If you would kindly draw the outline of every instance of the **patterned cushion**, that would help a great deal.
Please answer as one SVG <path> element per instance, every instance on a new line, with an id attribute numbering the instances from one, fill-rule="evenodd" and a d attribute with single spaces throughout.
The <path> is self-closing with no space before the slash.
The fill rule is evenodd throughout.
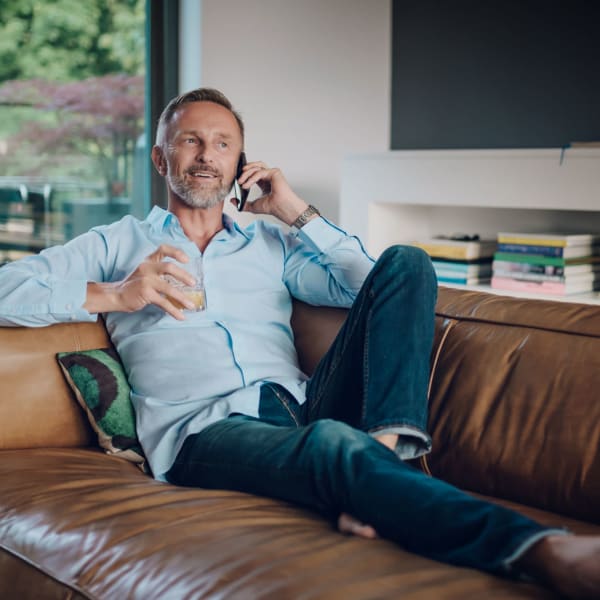
<path id="1" fill-rule="evenodd" d="M 91 425 L 98 435 L 99 444 L 106 452 L 136 463 L 146 472 L 145 458 L 137 437 L 134 411 L 130 399 L 130 387 L 118 355 L 113 348 L 58 353 L 57 358 L 60 366 L 81 407 L 85 410 Z"/>

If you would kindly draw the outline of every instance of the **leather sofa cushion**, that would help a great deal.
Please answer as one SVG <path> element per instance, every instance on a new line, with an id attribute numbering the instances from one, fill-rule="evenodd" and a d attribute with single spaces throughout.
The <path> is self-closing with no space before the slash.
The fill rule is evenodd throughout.
<path id="1" fill-rule="evenodd" d="M 96 449 L 62 449 L 5 450 L 0 465 L 0 575 L 0 598 L 34 598 L 38 589 L 46 589 L 48 578 L 74 592 L 73 597 L 110 598 L 362 598 L 401 598 L 411 600 L 482 598 L 554 598 L 533 585 L 505 580 L 468 569 L 459 569 L 410 554 L 385 540 L 365 540 L 337 533 L 333 524 L 310 512 L 279 501 L 233 492 L 176 487 L 151 480 L 129 462 L 105 455 Z M 552 525 L 569 525 L 574 531 L 600 533 L 600 528 L 534 510 L 536 518 Z M 72 597 L 65 593 L 51 597 Z"/>

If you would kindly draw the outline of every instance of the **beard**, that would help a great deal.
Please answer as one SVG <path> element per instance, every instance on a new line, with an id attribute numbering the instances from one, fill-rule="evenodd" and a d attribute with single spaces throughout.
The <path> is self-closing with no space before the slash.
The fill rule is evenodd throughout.
<path id="1" fill-rule="evenodd" d="M 192 208 L 199 208 L 208 209 L 217 205 L 225 199 L 233 186 L 222 183 L 216 188 L 208 189 L 202 189 L 202 187 L 197 187 L 191 182 L 186 179 L 186 174 L 192 177 L 195 169 L 189 169 L 182 175 L 175 175 L 168 173 L 166 177 L 167 182 L 172 191 L 181 199 L 183 203 Z"/>

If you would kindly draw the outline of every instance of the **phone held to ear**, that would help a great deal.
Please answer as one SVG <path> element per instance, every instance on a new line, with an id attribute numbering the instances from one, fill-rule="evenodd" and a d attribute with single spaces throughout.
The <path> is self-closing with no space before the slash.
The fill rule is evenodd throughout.
<path id="1" fill-rule="evenodd" d="M 249 189 L 245 189 L 239 184 L 238 179 L 242 175 L 243 169 L 247 162 L 246 157 L 244 152 L 241 152 L 237 167 L 234 185 L 235 190 L 236 194 L 237 204 L 238 211 L 242 211 L 246 203 L 249 193 Z"/>

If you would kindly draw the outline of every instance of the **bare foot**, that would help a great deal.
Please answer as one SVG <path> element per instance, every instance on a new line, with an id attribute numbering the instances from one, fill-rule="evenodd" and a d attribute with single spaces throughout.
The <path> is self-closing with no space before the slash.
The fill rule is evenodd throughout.
<path id="1" fill-rule="evenodd" d="M 352 516 L 346 513 L 342 513 L 338 518 L 338 528 L 340 532 L 359 536 L 368 539 L 373 539 L 378 537 L 374 528 L 361 522 Z"/>
<path id="2" fill-rule="evenodd" d="M 579 599 L 600 599 L 600 536 L 582 535 L 551 535 L 544 538 L 537 543 L 518 561 L 517 566 L 521 568 L 527 573 L 537 577 L 568 598 Z"/>
<path id="3" fill-rule="evenodd" d="M 348 513 L 342 513 L 338 518 L 338 530 L 343 533 L 348 533 L 369 539 L 373 539 L 379 537 L 376 531 L 372 526 L 363 523 Z M 396 447 L 398 436 L 397 434 L 383 434 L 374 438 L 375 439 L 392 450 Z"/>

